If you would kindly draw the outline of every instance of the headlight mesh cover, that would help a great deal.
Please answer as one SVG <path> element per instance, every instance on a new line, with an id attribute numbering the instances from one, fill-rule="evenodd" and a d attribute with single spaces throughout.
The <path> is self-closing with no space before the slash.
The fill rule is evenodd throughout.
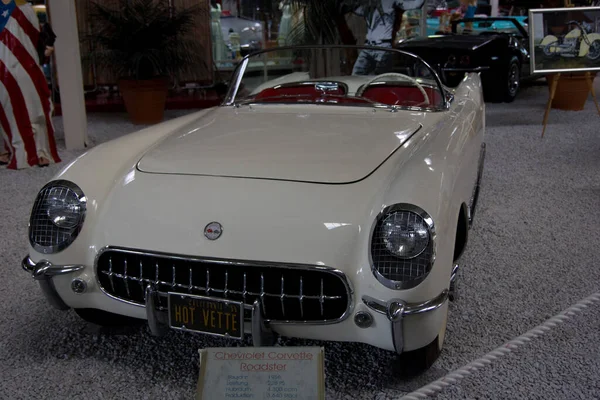
<path id="1" fill-rule="evenodd" d="M 384 220 L 391 215 L 395 214 L 395 218 L 404 219 L 415 222 L 424 220 L 431 221 L 431 218 L 423 211 L 419 209 L 417 213 L 407 210 L 393 208 L 383 212 L 375 225 L 373 232 L 371 243 L 371 251 L 372 265 L 374 272 L 377 277 L 385 286 L 396 289 L 406 289 L 417 285 L 424 280 L 431 270 L 434 257 L 434 240 L 435 236 L 432 223 L 428 226 L 430 238 L 425 250 L 417 256 L 409 259 L 401 258 L 393 254 L 387 249 L 384 241 L 383 228 Z"/>
<path id="2" fill-rule="evenodd" d="M 50 254 L 58 252 L 64 249 L 74 241 L 81 229 L 85 215 L 86 207 L 86 199 L 83 193 L 79 187 L 72 183 L 67 181 L 53 181 L 44 186 L 39 193 L 34 203 L 30 219 L 29 232 L 29 239 L 31 244 L 35 250 L 45 254 Z M 53 223 L 48 214 L 51 199 L 56 199 L 60 201 L 70 201 L 79 205 L 81 212 L 79 223 L 75 228 L 60 228 Z"/>

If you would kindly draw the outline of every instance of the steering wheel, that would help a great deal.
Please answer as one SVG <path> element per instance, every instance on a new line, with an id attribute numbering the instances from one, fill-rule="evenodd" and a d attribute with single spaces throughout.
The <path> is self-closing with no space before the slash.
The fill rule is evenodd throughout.
<path id="1" fill-rule="evenodd" d="M 422 85 L 418 83 L 415 79 L 406 75 L 399 73 L 391 72 L 381 74 L 371 79 L 360 88 L 356 93 L 356 97 L 361 97 L 365 90 L 373 83 L 383 78 L 387 78 L 392 77 L 399 78 L 400 81 L 405 81 L 409 82 L 418 88 L 418 89 L 424 97 L 424 102 L 417 105 L 427 104 L 431 103 L 425 90 Z"/>

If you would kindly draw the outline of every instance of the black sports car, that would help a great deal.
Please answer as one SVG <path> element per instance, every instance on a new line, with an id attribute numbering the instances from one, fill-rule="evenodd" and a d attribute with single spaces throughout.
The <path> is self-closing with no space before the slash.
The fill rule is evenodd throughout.
<path id="1" fill-rule="evenodd" d="M 522 80 L 530 77 L 529 33 L 518 19 L 509 17 L 499 18 L 473 18 L 453 21 L 450 33 L 437 32 L 437 34 L 426 38 L 416 38 L 405 40 L 399 44 L 398 48 L 417 54 L 437 69 L 448 86 L 457 86 L 464 76 L 464 72 L 481 71 L 486 100 L 511 102 L 515 99 Z"/>

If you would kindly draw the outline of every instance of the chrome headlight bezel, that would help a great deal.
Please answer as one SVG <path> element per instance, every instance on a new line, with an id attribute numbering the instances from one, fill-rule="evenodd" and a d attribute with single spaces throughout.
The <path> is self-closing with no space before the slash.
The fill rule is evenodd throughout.
<path id="1" fill-rule="evenodd" d="M 39 192 L 36 198 L 30 215 L 28 236 L 30 244 L 35 251 L 44 254 L 55 254 L 60 252 L 65 249 L 73 243 L 79 234 L 83 226 L 85 220 L 87 208 L 87 199 L 80 187 L 72 182 L 64 180 L 55 180 L 46 184 Z M 79 209 L 80 215 L 77 224 L 71 227 L 60 227 L 51 220 L 48 212 L 49 196 L 57 190 L 65 190 L 67 195 L 74 195 L 76 198 L 76 204 Z M 39 231 L 42 224 L 47 224 L 43 227 L 45 235 L 50 235 L 50 244 L 47 237 L 44 241 L 40 240 Z M 53 240 L 54 235 L 57 240 Z"/>
<path id="2" fill-rule="evenodd" d="M 391 289 L 398 290 L 409 289 L 415 287 L 425 280 L 429 274 L 435 261 L 436 253 L 436 232 L 433 220 L 429 214 L 419 207 L 411 204 L 399 203 L 384 208 L 379 214 L 373 223 L 369 238 L 369 260 L 372 272 L 378 281 L 386 287 Z M 417 254 L 411 257 L 401 257 L 388 251 L 387 255 L 391 260 L 395 260 L 400 264 L 418 263 L 423 269 L 423 273 L 413 279 L 399 280 L 392 279 L 384 272 L 380 271 L 383 267 L 374 256 L 374 247 L 377 243 L 373 241 L 382 239 L 375 238 L 382 223 L 390 215 L 398 212 L 413 213 L 420 217 L 427 227 L 429 234 L 429 240 L 426 248 L 421 251 Z M 399 265 L 397 268 L 404 268 Z"/>

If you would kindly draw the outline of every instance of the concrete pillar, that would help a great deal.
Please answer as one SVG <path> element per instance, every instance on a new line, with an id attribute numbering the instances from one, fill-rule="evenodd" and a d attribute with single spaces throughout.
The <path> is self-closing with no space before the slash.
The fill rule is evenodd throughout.
<path id="1" fill-rule="evenodd" d="M 491 17 L 497 17 L 499 12 L 499 0 L 491 0 Z"/>
<path id="2" fill-rule="evenodd" d="M 427 36 L 427 20 L 428 14 L 427 16 L 428 6 L 428 0 L 425 0 L 423 5 L 421 9 L 420 31 L 420 36 L 425 37 Z"/>
<path id="3" fill-rule="evenodd" d="M 55 47 L 55 57 L 60 94 L 66 149 L 71 150 L 84 148 L 87 141 L 87 121 L 85 105 L 79 40 L 75 1 L 57 0 L 47 0 L 51 26 L 57 36 Z"/>

